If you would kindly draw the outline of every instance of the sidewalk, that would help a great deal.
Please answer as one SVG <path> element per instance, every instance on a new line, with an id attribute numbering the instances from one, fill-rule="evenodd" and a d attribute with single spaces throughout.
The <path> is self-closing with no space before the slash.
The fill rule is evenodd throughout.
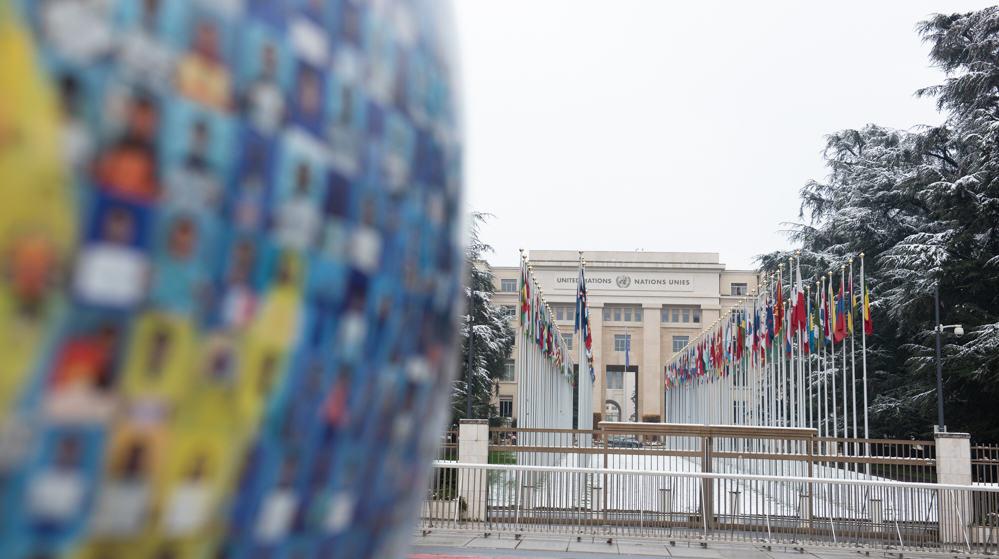
<path id="1" fill-rule="evenodd" d="M 586 537 L 577 542 L 575 538 L 562 535 L 541 536 L 528 534 L 516 540 L 512 534 L 484 536 L 480 533 L 435 530 L 423 537 L 418 531 L 414 536 L 409 559 L 516 559 L 520 558 L 571 559 L 647 559 L 651 557 L 689 559 L 852 559 L 871 557 L 938 559 L 972 557 L 965 553 L 925 552 L 870 549 L 840 547 L 818 548 L 807 546 L 800 551 L 791 545 L 773 545 L 770 549 L 758 542 L 708 542 L 707 547 L 701 547 L 699 542 L 676 541 L 674 546 L 667 541 L 615 539 L 610 543 Z"/>

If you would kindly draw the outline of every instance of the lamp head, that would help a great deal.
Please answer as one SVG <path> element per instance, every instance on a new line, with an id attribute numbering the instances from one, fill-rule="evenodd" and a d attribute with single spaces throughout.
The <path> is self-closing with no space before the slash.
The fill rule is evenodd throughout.
<path id="1" fill-rule="evenodd" d="M 964 330 L 962 325 L 956 325 L 954 330 L 955 336 L 960 337 L 964 335 Z"/>

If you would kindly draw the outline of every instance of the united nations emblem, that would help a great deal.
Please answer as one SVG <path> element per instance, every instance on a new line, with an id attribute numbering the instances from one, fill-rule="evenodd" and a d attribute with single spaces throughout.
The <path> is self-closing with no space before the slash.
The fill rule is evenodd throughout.
<path id="1" fill-rule="evenodd" d="M 623 289 L 629 287 L 631 283 L 631 278 L 626 275 L 621 275 L 616 278 L 616 283 L 618 287 Z"/>

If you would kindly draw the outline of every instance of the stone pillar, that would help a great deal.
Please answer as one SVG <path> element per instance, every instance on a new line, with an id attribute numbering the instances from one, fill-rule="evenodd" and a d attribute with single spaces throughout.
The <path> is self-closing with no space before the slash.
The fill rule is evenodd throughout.
<path id="1" fill-rule="evenodd" d="M 486 419 L 462 419 L 459 425 L 458 463 L 463 464 L 488 464 L 489 427 Z M 465 504 L 464 519 L 474 521 L 485 521 L 488 471 L 483 470 L 460 468 L 458 478 L 458 494 Z"/>
<path id="2" fill-rule="evenodd" d="M 935 436 L 936 446 L 936 472 L 938 484 L 957 485 L 972 485 L 971 465 L 970 434 L 964 433 L 936 432 Z M 960 492 L 941 490 L 938 495 L 938 517 L 940 538 L 941 542 L 963 546 L 968 536 L 968 528 L 972 511 L 970 492 Z"/>
<path id="3" fill-rule="evenodd" d="M 704 525 L 706 529 L 710 529 L 714 527 L 715 523 L 714 512 L 714 494 L 715 480 L 711 478 L 703 478 L 701 495 L 702 499 L 702 505 L 701 509 L 704 517 Z M 711 473 L 713 470 L 713 437 L 709 436 L 705 436 L 701 438 L 702 449 L 701 464 L 701 471 L 705 473 Z"/>

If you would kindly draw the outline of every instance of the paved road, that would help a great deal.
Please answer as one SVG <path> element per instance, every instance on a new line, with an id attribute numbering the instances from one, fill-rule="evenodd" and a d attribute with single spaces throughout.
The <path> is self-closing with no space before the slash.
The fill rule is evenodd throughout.
<path id="1" fill-rule="evenodd" d="M 620 559 L 624 558 L 645 559 L 652 557 L 686 559 L 857 559 L 866 557 L 938 559 L 970 557 L 964 553 L 954 552 L 946 553 L 942 552 L 930 553 L 905 551 L 903 555 L 893 550 L 861 550 L 857 548 L 822 548 L 806 547 L 801 550 L 783 545 L 770 547 L 752 542 L 709 542 L 705 548 L 697 542 L 676 541 L 674 545 L 653 540 L 614 540 L 610 543 L 588 537 L 578 541 L 571 537 L 527 535 L 517 540 L 511 535 L 483 537 L 480 533 L 435 530 L 427 535 L 415 534 L 409 559 Z"/>

